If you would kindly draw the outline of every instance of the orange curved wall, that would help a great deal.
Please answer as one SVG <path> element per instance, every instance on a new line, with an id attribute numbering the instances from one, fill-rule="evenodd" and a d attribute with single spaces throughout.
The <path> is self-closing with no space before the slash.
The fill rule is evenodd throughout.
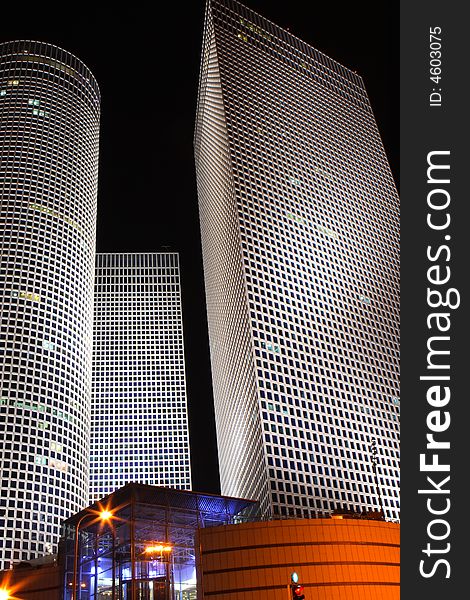
<path id="1" fill-rule="evenodd" d="M 291 573 L 295 570 L 299 575 L 299 582 L 305 586 L 305 600 L 399 600 L 399 524 L 385 522 L 347 519 L 306 519 L 248 523 L 219 527 L 210 527 L 199 530 L 199 538 L 201 554 L 199 575 L 203 596 L 206 600 L 219 596 L 221 600 L 246 600 L 257 597 L 273 600 L 290 600 L 291 594 L 288 589 Z"/>

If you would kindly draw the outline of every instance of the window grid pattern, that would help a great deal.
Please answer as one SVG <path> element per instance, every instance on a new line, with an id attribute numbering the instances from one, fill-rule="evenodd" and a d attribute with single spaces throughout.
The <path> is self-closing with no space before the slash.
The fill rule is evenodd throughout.
<path id="1" fill-rule="evenodd" d="M 378 477 L 386 518 L 399 519 L 399 200 L 380 137 L 361 78 L 236 2 L 214 0 L 208 4 L 203 62 L 209 53 L 209 32 L 220 80 L 211 82 L 202 68 L 195 140 L 211 350 L 222 331 L 217 321 L 237 311 L 248 313 L 251 347 L 242 360 L 251 364 L 257 385 L 249 390 L 262 422 L 265 468 L 269 478 L 268 509 L 275 516 L 319 516 L 338 508 L 359 510 L 379 508 L 371 460 L 370 444 L 376 439 L 379 457 Z M 225 391 L 223 383 L 238 376 L 240 385 L 246 377 L 235 364 L 230 371 L 212 355 L 213 378 L 222 382 L 214 389 L 223 494 L 239 495 L 246 487 L 250 467 L 227 489 L 225 481 L 233 477 L 234 462 L 241 462 L 241 450 L 223 430 L 244 418 Z M 207 169 L 213 158 L 200 142 L 211 136 L 215 155 L 219 146 L 230 148 L 227 160 L 232 195 L 214 193 L 224 175 Z M 232 260 L 242 261 L 242 269 L 214 267 L 217 245 L 226 237 L 240 240 L 232 245 Z M 210 125 L 215 112 L 204 98 L 220 96 L 223 124 L 216 133 Z M 246 296 L 237 298 L 220 295 L 229 278 L 245 286 Z M 231 331 L 234 340 L 224 342 L 245 349 L 238 331 Z M 235 214 L 229 222 L 219 214 Z"/>
<path id="2" fill-rule="evenodd" d="M 177 253 L 154 253 L 150 254 L 97 254 L 96 267 L 90 467 L 90 502 L 94 502 L 130 482 L 142 483 L 191 490 L 191 478 L 180 280 L 179 257 Z"/>
<path id="3" fill-rule="evenodd" d="M 0 294 L 2 347 L 0 417 L 3 442 L 0 452 L 1 485 L 0 498 L 0 568 L 57 550 L 60 522 L 88 504 L 88 485 L 92 328 L 99 124 L 99 90 L 91 73 L 78 59 L 57 47 L 29 40 L 0 44 L 0 211 L 2 288 Z"/>
<path id="4" fill-rule="evenodd" d="M 198 106 L 199 132 L 196 138 L 196 157 L 205 156 L 198 163 L 198 187 L 207 305 L 214 397 L 224 399 L 217 404 L 215 414 L 217 434 L 221 484 L 226 494 L 246 498 L 260 498 L 263 512 L 269 511 L 268 495 L 269 491 L 264 455 L 262 426 L 258 406 L 248 307 L 240 250 L 240 234 L 238 228 L 238 211 L 236 203 L 228 142 L 213 28 L 210 19 L 206 25 Z M 233 448 L 237 448 L 237 456 L 234 461 Z"/>

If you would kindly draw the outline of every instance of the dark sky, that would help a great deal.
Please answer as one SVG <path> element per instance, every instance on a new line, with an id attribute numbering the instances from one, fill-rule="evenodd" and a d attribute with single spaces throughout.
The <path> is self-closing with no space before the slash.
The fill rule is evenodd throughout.
<path id="1" fill-rule="evenodd" d="M 105 3 L 61 3 L 55 11 L 52 4 L 18 3 L 6 12 L 2 7 L 0 42 L 15 39 L 34 39 L 58 45 L 78 56 L 93 72 L 102 90 L 97 250 L 101 252 L 160 251 L 166 247 L 181 254 L 184 322 L 194 489 L 215 493 L 219 492 L 206 317 L 195 176 L 192 144 L 204 13 L 204 0 L 187 0 L 183 2 L 141 3 Z M 361 75 L 364 79 L 394 175 L 398 179 L 398 127 L 399 55 L 398 2 L 336 2 L 257 0 L 245 0 L 246 5 Z"/>

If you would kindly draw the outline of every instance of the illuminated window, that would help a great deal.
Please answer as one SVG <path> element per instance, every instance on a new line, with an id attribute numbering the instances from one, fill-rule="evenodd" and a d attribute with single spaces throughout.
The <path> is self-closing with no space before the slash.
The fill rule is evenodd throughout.
<path id="1" fill-rule="evenodd" d="M 290 182 L 295 185 L 298 185 L 302 182 L 299 179 L 292 176 L 290 176 L 289 179 Z"/>
<path id="2" fill-rule="evenodd" d="M 321 232 L 330 237 L 337 239 L 339 238 L 339 235 L 337 233 L 330 229 L 321 225 L 316 225 L 317 230 Z"/>
<path id="3" fill-rule="evenodd" d="M 290 219 L 299 223 L 305 223 L 305 220 L 302 218 L 298 216 L 291 213 L 287 213 L 287 217 Z"/>
<path id="4" fill-rule="evenodd" d="M 22 291 L 12 291 L 12 293 L 11 293 L 13 297 L 17 297 L 29 300 L 36 302 L 40 302 L 40 298 L 39 294 L 30 292 Z"/>
<path id="5" fill-rule="evenodd" d="M 280 353 L 280 347 L 269 342 L 262 342 L 262 347 L 263 347 L 272 352 L 279 353 Z"/>
<path id="6" fill-rule="evenodd" d="M 66 463 L 62 461 L 53 458 L 49 458 L 49 466 L 58 470 L 62 472 L 67 472 L 68 468 Z"/>

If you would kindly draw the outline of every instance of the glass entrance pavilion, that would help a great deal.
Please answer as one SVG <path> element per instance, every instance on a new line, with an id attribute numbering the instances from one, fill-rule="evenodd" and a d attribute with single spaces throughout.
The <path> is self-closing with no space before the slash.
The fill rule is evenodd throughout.
<path id="1" fill-rule="evenodd" d="M 255 520 L 259 505 L 253 501 L 131 483 L 73 516 L 64 522 L 58 557 L 64 573 L 63 600 L 195 600 L 197 596 L 197 552 L 196 533 L 199 528 Z"/>

